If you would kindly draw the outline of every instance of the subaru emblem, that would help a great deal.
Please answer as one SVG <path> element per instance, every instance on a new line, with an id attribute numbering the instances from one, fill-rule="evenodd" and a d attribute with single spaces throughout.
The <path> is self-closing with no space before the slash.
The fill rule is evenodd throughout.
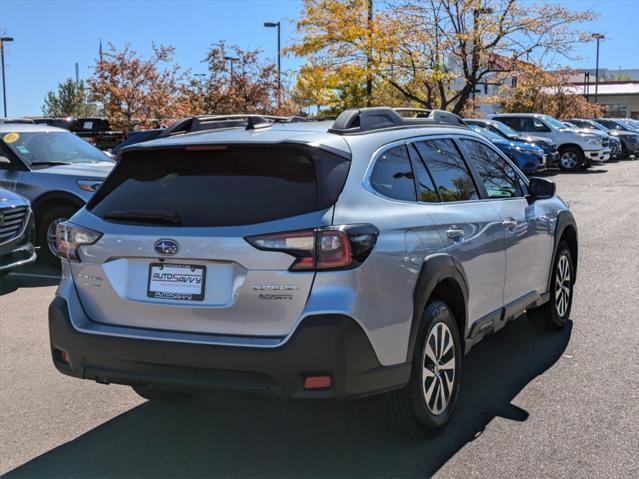
<path id="1" fill-rule="evenodd" d="M 154 248 L 157 253 L 164 256 L 171 256 L 175 255 L 179 252 L 180 248 L 179 244 L 177 241 L 169 239 L 160 239 L 154 243 Z"/>

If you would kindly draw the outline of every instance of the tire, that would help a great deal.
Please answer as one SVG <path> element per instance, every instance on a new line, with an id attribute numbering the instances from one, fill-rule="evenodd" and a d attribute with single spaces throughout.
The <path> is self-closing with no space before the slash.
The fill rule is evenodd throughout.
<path id="1" fill-rule="evenodd" d="M 445 427 L 451 416 L 459 393 L 462 351 L 460 337 L 453 313 L 445 303 L 435 300 L 428 304 L 423 312 L 415 346 L 409 383 L 404 388 L 387 393 L 382 396 L 385 418 L 389 426 L 395 433 L 410 437 L 421 437 L 437 433 Z M 436 339 L 443 338 L 442 342 Z"/>
<path id="2" fill-rule="evenodd" d="M 184 392 L 156 389 L 150 385 L 137 385 L 131 387 L 137 394 L 143 398 L 153 402 L 164 403 L 179 403 L 184 402 L 191 398 L 193 395 Z"/>
<path id="3" fill-rule="evenodd" d="M 565 327 L 568 322 L 570 315 L 572 303 L 574 278 L 575 276 L 572 256 L 566 243 L 560 242 L 558 246 L 557 253 L 553 266 L 551 286 L 550 287 L 550 300 L 539 307 L 527 310 L 527 317 L 534 323 L 543 327 L 549 327 L 553 329 L 561 329 Z"/>
<path id="4" fill-rule="evenodd" d="M 50 243 L 50 233 L 55 231 L 55 225 L 60 222 L 68 220 L 78 210 L 77 206 L 68 203 L 66 204 L 57 204 L 50 208 L 45 205 L 40 208 L 43 211 L 39 217 L 36 235 L 36 243 L 40 248 L 38 256 L 41 260 L 51 266 L 60 267 L 60 260 L 55 250 L 55 246 Z"/>
<path id="5" fill-rule="evenodd" d="M 566 171 L 574 171 L 580 168 L 584 163 L 584 155 L 582 151 L 577 147 L 573 147 L 569 146 L 569 147 L 562 148 L 560 152 L 559 163 L 561 170 Z"/>

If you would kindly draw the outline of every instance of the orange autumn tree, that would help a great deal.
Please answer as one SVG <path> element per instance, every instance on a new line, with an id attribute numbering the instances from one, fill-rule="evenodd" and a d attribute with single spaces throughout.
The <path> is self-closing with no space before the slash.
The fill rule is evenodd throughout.
<path id="1" fill-rule="evenodd" d="M 145 58 L 127 45 L 119 51 L 110 43 L 109 50 L 102 54 L 96 65 L 95 73 L 88 81 L 92 99 L 102 104 L 106 116 L 113 128 L 127 131 L 137 124 L 143 127 L 152 127 L 159 123 L 167 123 L 172 119 L 191 114 L 191 103 L 184 100 L 184 91 L 189 72 L 181 69 L 177 64 L 171 63 L 174 55 L 174 47 L 153 45 L 153 52 L 149 58 Z"/>
<path id="2" fill-rule="evenodd" d="M 422 107 L 447 109 L 459 114 L 465 109 L 478 85 L 496 73 L 491 60 L 495 55 L 542 64 L 549 58 L 568 57 L 578 43 L 588 40 L 589 34 L 575 27 L 594 18 L 592 13 L 571 10 L 555 2 L 527 2 L 515 0 L 390 0 L 375 2 L 371 0 L 304 0 L 301 18 L 297 23 L 298 41 L 287 50 L 299 56 L 330 62 L 335 70 L 347 64 L 368 72 L 382 84 L 392 85 L 408 102 Z M 375 95 L 374 91 L 368 97 L 369 104 Z"/>

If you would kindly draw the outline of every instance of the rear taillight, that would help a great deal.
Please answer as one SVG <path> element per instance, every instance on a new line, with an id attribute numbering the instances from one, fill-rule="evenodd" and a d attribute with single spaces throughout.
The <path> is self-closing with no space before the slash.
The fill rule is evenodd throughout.
<path id="1" fill-rule="evenodd" d="M 74 225 L 68 222 L 57 224 L 56 235 L 56 245 L 58 254 L 62 258 L 79 261 L 78 250 L 81 246 L 94 244 L 103 234 L 92 230 Z"/>
<path id="2" fill-rule="evenodd" d="M 358 266 L 367 258 L 375 245 L 379 231 L 374 226 L 366 224 L 330 227 L 253 236 L 245 238 L 251 245 L 261 250 L 283 252 L 296 258 L 288 270 L 293 271 L 324 270 L 349 269 Z"/>

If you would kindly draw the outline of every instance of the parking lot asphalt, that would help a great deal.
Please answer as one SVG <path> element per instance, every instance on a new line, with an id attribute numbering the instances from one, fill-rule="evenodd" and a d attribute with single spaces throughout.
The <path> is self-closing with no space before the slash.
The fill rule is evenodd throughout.
<path id="1" fill-rule="evenodd" d="M 56 372 L 49 357 L 47 308 L 55 292 L 56 271 L 36 266 L 4 278 L 0 286 L 0 474 L 7 478 L 32 477 L 370 477 L 553 477 L 639 477 L 639 161 L 604 164 L 583 173 L 554 175 L 559 194 L 571 204 L 579 226 L 580 253 L 571 324 L 561 332 L 547 333 L 534 328 L 522 317 L 478 345 L 464 359 L 461 397 L 451 423 L 441 435 L 420 441 L 400 439 L 386 432 L 379 402 L 374 398 L 341 403 L 287 401 L 222 393 L 175 405 L 151 405 L 123 386 L 106 386 L 67 377 Z"/>

